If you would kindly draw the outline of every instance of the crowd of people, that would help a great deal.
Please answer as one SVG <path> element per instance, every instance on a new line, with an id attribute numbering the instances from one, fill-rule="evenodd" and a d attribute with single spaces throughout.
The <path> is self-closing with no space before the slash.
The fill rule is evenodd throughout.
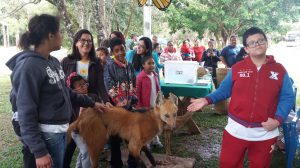
<path id="1" fill-rule="evenodd" d="M 222 84 L 216 91 L 205 98 L 192 100 L 189 111 L 195 111 L 209 104 L 217 102 L 231 96 L 229 120 L 224 132 L 221 156 L 220 167 L 239 167 L 242 163 L 245 151 L 247 148 L 249 158 L 254 167 L 264 167 L 269 165 L 270 159 L 269 147 L 275 143 L 274 139 L 278 134 L 278 127 L 286 117 L 293 102 L 293 96 L 288 76 L 282 65 L 276 63 L 272 56 L 265 56 L 267 39 L 263 31 L 257 28 L 249 29 L 243 37 L 244 53 L 240 53 L 241 48 L 237 43 L 237 36 L 230 36 L 230 44 L 220 52 L 216 49 L 214 39 L 209 40 L 207 49 L 200 44 L 200 40 L 196 39 L 192 48 L 190 40 L 184 40 L 182 46 L 177 50 L 174 46 L 173 41 L 168 41 L 166 48 L 162 48 L 154 35 L 151 41 L 149 37 L 138 38 L 134 33 L 127 42 L 122 33 L 114 30 L 108 39 L 103 42 L 100 48 L 95 49 L 94 39 L 91 32 L 85 29 L 79 30 L 74 37 L 71 54 L 66 57 L 60 62 L 49 53 L 61 48 L 62 42 L 59 19 L 50 15 L 44 14 L 34 16 L 28 24 L 28 29 L 21 37 L 20 46 L 23 50 L 7 62 L 7 66 L 13 71 L 11 76 L 12 88 L 10 97 L 13 113 L 13 126 L 22 143 L 24 167 L 28 168 L 69 167 L 76 147 L 80 148 L 76 167 L 90 167 L 89 155 L 87 149 L 78 132 L 73 132 L 71 142 L 66 144 L 66 132 L 70 123 L 76 120 L 79 115 L 84 115 L 84 108 L 92 107 L 101 112 L 105 102 L 109 102 L 116 106 L 124 108 L 130 111 L 141 108 L 151 108 L 155 106 L 155 98 L 160 90 L 159 73 L 166 61 L 177 60 L 204 62 L 204 67 L 212 67 L 212 76 L 216 77 L 216 69 L 220 60 L 227 67 L 232 68 Z M 117 134 L 109 138 L 107 146 L 111 151 L 111 168 L 119 168 L 123 166 L 120 147 L 122 140 Z M 157 135 L 149 145 L 153 147 L 163 147 Z M 133 168 L 138 166 L 133 157 L 129 154 L 128 167 Z M 257 81 L 254 85 L 252 81 Z"/>

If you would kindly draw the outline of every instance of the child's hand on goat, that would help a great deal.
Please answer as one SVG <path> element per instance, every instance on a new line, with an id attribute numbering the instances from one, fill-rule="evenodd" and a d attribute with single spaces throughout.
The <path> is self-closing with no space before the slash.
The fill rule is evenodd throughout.
<path id="1" fill-rule="evenodd" d="M 105 107 L 105 105 L 101 103 L 97 102 L 96 102 L 94 106 L 95 109 L 100 112 L 103 112 L 103 110 Z"/>

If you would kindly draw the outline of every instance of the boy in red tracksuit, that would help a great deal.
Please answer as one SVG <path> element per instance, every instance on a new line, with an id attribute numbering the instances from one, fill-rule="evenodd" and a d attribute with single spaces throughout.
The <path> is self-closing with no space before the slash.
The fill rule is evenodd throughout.
<path id="1" fill-rule="evenodd" d="M 195 111 L 209 104 L 216 103 L 231 97 L 231 100 L 228 111 L 228 123 L 225 128 L 223 136 L 220 158 L 220 168 L 232 168 L 243 167 L 243 162 L 246 151 L 248 156 L 249 164 L 249 168 L 265 168 L 270 166 L 272 155 L 273 147 L 279 134 L 278 128 L 287 117 L 294 104 L 295 97 L 290 79 L 284 67 L 275 61 L 273 56 L 266 55 L 268 43 L 265 33 L 260 28 L 252 27 L 245 32 L 243 36 L 243 44 L 249 56 L 234 65 L 225 78 L 218 89 L 204 98 L 191 100 L 192 104 L 188 106 L 188 111 Z"/>
<path id="2" fill-rule="evenodd" d="M 155 65 L 154 60 L 152 56 L 142 57 L 142 63 L 143 69 L 139 75 L 137 76 L 136 85 L 136 92 L 138 99 L 138 103 L 137 107 L 140 108 L 152 108 L 155 106 L 155 102 L 157 95 L 158 91 L 160 90 L 158 76 L 156 72 L 155 71 Z M 162 148 L 163 146 L 161 142 L 160 141 L 158 136 L 156 136 L 151 143 L 151 145 L 157 147 Z"/>

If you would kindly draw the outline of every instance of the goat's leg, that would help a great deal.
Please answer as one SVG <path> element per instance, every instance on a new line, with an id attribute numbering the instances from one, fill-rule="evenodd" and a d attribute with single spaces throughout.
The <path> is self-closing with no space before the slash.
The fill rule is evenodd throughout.
<path id="1" fill-rule="evenodd" d="M 141 144 L 136 142 L 130 141 L 128 146 L 129 152 L 129 153 L 135 160 L 137 164 L 137 167 L 140 168 L 147 168 L 143 160 L 141 159 L 140 154 L 142 146 Z"/>
<path id="2" fill-rule="evenodd" d="M 148 146 L 144 146 L 143 145 L 142 150 L 145 154 L 151 163 L 153 167 L 154 166 L 155 167 L 156 166 L 156 162 L 151 152 L 147 147 Z"/>

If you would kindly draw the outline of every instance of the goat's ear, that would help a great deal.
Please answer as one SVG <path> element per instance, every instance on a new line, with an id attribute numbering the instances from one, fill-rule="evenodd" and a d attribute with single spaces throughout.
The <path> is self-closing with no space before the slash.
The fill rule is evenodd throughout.
<path id="1" fill-rule="evenodd" d="M 158 106 L 162 105 L 164 101 L 164 97 L 162 92 L 159 91 L 157 95 L 155 103 L 156 103 L 156 106 Z"/>
<path id="2" fill-rule="evenodd" d="M 178 97 L 172 93 L 169 93 L 169 100 L 171 100 L 177 107 L 178 105 Z"/>

